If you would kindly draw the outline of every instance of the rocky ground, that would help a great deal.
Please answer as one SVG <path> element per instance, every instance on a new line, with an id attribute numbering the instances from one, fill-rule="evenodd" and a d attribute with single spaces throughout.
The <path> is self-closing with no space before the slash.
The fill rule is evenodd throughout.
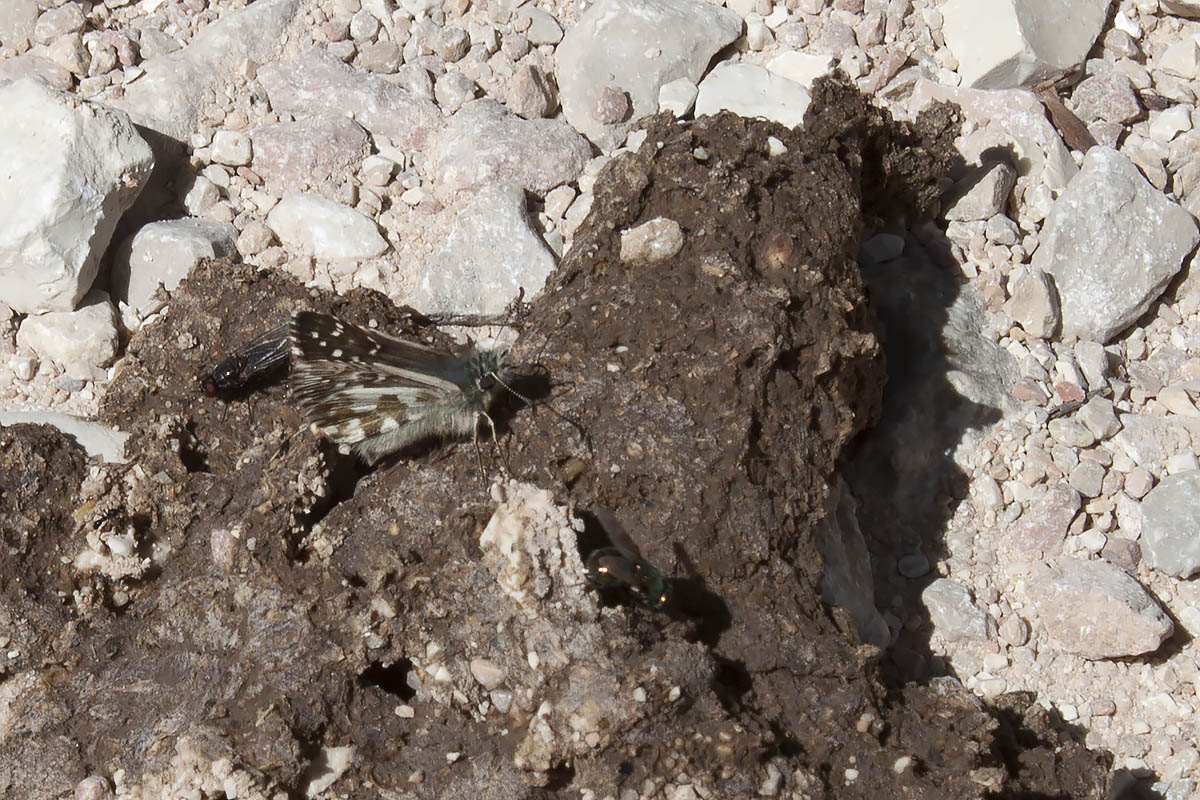
<path id="1" fill-rule="evenodd" d="M 0 250 L 0 424 L 46 421 L 72 433 L 91 457 L 48 428 L 0 427 L 3 576 L 0 580 L 0 785 L 9 796 L 384 797 L 1100 796 L 1138 790 L 1184 799 L 1200 786 L 1197 729 L 1200 538 L 1200 290 L 1190 275 L 1200 210 L 1200 4 L 1185 0 L 1086 0 L 1065 12 L 954 0 L 484 2 L 420 0 L 5 0 L 0 12 Z M 532 407 L 512 399 L 499 414 L 511 477 L 488 486 L 470 444 L 420 449 L 369 470 L 308 435 L 281 379 L 232 396 L 202 397 L 198 376 L 298 306 L 437 340 L 423 314 L 501 314 L 520 296 L 530 305 L 507 331 Z M 588 585 L 580 557 L 605 541 L 595 510 L 615 510 L 674 589 L 663 613 Z"/>

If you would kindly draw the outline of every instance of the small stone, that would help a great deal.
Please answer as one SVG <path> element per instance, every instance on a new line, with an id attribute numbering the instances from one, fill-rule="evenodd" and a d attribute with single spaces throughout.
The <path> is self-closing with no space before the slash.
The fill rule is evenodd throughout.
<path id="1" fill-rule="evenodd" d="M 434 52 L 445 61 L 451 63 L 459 61 L 466 55 L 470 48 L 470 35 L 460 27 L 448 26 L 443 28 L 436 34 L 432 43 Z"/>
<path id="2" fill-rule="evenodd" d="M 1031 270 L 1025 272 L 1013 288 L 1012 295 L 1004 307 L 1007 312 L 1030 335 L 1040 338 L 1051 338 L 1056 333 L 1061 321 L 1058 298 L 1051 277 L 1041 270 Z"/>
<path id="3" fill-rule="evenodd" d="M 556 105 L 551 84 L 544 73 L 536 65 L 520 64 L 510 84 L 510 92 L 505 104 L 512 112 L 526 119 L 535 119 L 551 116 Z"/>
<path id="4" fill-rule="evenodd" d="M 1111 437 L 1121 430 L 1121 424 L 1116 415 L 1113 402 L 1109 399 L 1096 394 L 1079 409 L 1077 417 L 1082 424 L 1092 433 L 1097 440 L 1103 441 Z"/>
<path id="5" fill-rule="evenodd" d="M 1179 473 L 1200 470 L 1200 462 L 1194 453 L 1188 452 L 1174 454 L 1168 458 L 1166 465 L 1167 475 L 1173 475 Z"/>
<path id="6" fill-rule="evenodd" d="M 375 186 L 380 187 L 385 186 L 390 182 L 397 165 L 393 160 L 379 155 L 372 155 L 363 160 L 360 172 L 364 184 L 368 186 Z"/>
<path id="7" fill-rule="evenodd" d="M 80 781 L 75 787 L 73 795 L 74 800 L 107 800 L 113 796 L 110 785 L 104 777 L 97 775 L 91 775 Z"/>
<path id="8" fill-rule="evenodd" d="M 218 202 L 221 198 L 220 188 L 214 183 L 203 175 L 197 175 L 193 180 L 191 186 L 184 195 L 183 202 L 185 210 L 194 216 L 202 214 Z"/>
<path id="9" fill-rule="evenodd" d="M 1070 473 L 1068 483 L 1085 497 L 1098 497 L 1101 493 L 1101 488 L 1105 472 L 1104 466 L 1091 461 L 1082 461 Z"/>
<path id="10" fill-rule="evenodd" d="M 1015 170 L 1007 163 L 1000 161 L 973 168 L 952 188 L 944 205 L 946 209 L 944 218 L 949 221 L 987 220 L 1003 211 L 1016 180 Z"/>
<path id="11" fill-rule="evenodd" d="M 396 706 L 395 713 L 398 717 L 405 719 L 411 719 L 415 717 L 415 710 L 412 706 L 405 704 Z"/>
<path id="12" fill-rule="evenodd" d="M 469 668 L 473 677 L 486 689 L 493 690 L 502 685 L 506 677 L 504 671 L 492 661 L 481 658 L 474 658 L 470 663 Z"/>
<path id="13" fill-rule="evenodd" d="M 931 565 L 927 557 L 920 553 L 903 555 L 897 562 L 897 570 L 899 574 L 906 578 L 913 579 L 919 578 L 929 573 Z"/>
<path id="14" fill-rule="evenodd" d="M 529 27 L 524 31 L 531 44 L 536 46 L 557 44 L 563 39 L 563 31 L 557 20 L 550 13 L 529 3 L 520 9 L 519 13 L 529 18 Z"/>
<path id="15" fill-rule="evenodd" d="M 655 263 L 673 258 L 682 249 L 684 242 L 683 232 L 677 221 L 660 217 L 648 221 L 636 227 L 621 232 L 620 257 L 622 262 L 634 262 Z"/>
<path id="16" fill-rule="evenodd" d="M 33 351 L 43 358 L 64 366 L 69 377 L 85 380 L 94 380 L 104 376 L 103 370 L 115 360 L 119 343 L 117 312 L 106 292 L 94 289 L 82 298 L 78 309 L 73 311 L 51 312 L 26 317 L 17 332 L 17 345 Z"/>
<path id="17" fill-rule="evenodd" d="M 691 113 L 694 107 L 698 91 L 696 84 L 687 78 L 681 78 L 664 84 L 659 91 L 659 110 L 673 113 L 678 118 L 682 118 Z"/>
<path id="18" fill-rule="evenodd" d="M 1104 121 L 1126 123 L 1135 119 L 1143 112 L 1130 79 L 1121 72 L 1114 70 L 1100 75 L 1094 75 L 1082 81 L 1075 89 L 1072 96 L 1076 114 L 1085 122 Z"/>
<path id="19" fill-rule="evenodd" d="M 251 138 L 247 133 L 222 129 L 215 133 L 210 149 L 210 155 L 213 161 L 220 164 L 231 166 L 239 166 L 249 164 L 252 157 Z"/>
<path id="20" fill-rule="evenodd" d="M 1028 642 L 1030 631 L 1028 623 L 1020 617 L 1014 614 L 1009 614 L 1002 619 L 998 631 L 1000 637 L 1003 642 L 1012 647 L 1022 647 Z"/>
<path id="21" fill-rule="evenodd" d="M 775 42 L 775 37 L 762 18 L 755 15 L 746 20 L 746 42 L 751 51 L 760 52 Z"/>
<path id="22" fill-rule="evenodd" d="M 1116 712 L 1116 704 L 1111 699 L 1105 698 L 1100 698 L 1092 701 L 1089 706 L 1091 716 L 1102 717 L 1113 716 Z"/>
<path id="23" fill-rule="evenodd" d="M 939 578 L 931 583 L 921 594 L 921 599 L 928 612 L 936 633 L 949 643 L 963 640 L 986 641 L 990 633 L 990 617 L 972 602 L 969 591 L 961 584 L 948 578 Z"/>
<path id="24" fill-rule="evenodd" d="M 357 41 L 362 42 L 374 40 L 377 36 L 381 27 L 379 19 L 365 9 L 361 9 L 352 16 L 349 26 L 349 35 Z"/>
<path id="25" fill-rule="evenodd" d="M 530 42 L 525 36 L 519 33 L 509 33 L 504 36 L 501 45 L 501 51 L 514 62 L 520 61 L 530 50 Z"/>
<path id="26" fill-rule="evenodd" d="M 1179 134 L 1192 129 L 1191 111 L 1187 105 L 1176 105 L 1164 110 L 1151 113 L 1149 127 L 1151 139 L 1160 142 L 1169 143 Z"/>
<path id="27" fill-rule="evenodd" d="M 28 355 L 15 354 L 10 357 L 9 364 L 10 369 L 18 380 L 27 381 L 32 379 L 36 371 L 38 363 L 35 357 Z"/>
<path id="28" fill-rule="evenodd" d="M 328 259 L 345 258 L 367 258 L 379 255 L 388 249 L 387 241 L 381 236 L 375 223 L 357 211 L 335 202 L 316 195 L 288 192 L 268 215 L 267 224 L 283 243 L 296 247 L 318 258 Z"/>
<path id="29" fill-rule="evenodd" d="M 627 120 L 631 112 L 631 103 L 628 94 L 613 86 L 606 86 L 598 95 L 592 115 L 597 122 L 608 125 L 616 124 Z"/>
<path id="30" fill-rule="evenodd" d="M 1094 529 L 1090 529 L 1081 534 L 1079 538 L 1080 543 L 1087 552 L 1094 555 L 1101 552 L 1107 542 L 1107 538 L 1103 532 Z"/>
<path id="31" fill-rule="evenodd" d="M 274 239 L 274 235 L 270 228 L 264 222 L 256 221 L 247 224 L 238 237 L 236 243 L 237 251 L 244 256 L 249 256 L 261 253 L 269 247 Z"/>
<path id="32" fill-rule="evenodd" d="M 1057 484 L 1049 489 L 1043 497 L 1035 503 L 1021 519 L 1013 531 L 1015 546 L 1024 553 L 1046 553 L 1051 554 L 1061 552 L 1061 547 L 1071 523 L 1075 518 L 1082 504 L 1081 494 L 1075 489 L 1065 484 Z"/>
<path id="33" fill-rule="evenodd" d="M 1003 214 L 997 214 L 987 220 L 985 228 L 985 235 L 989 242 L 1001 245 L 1010 246 L 1018 244 L 1022 238 L 1018 225 L 1011 219 Z"/>
<path id="34" fill-rule="evenodd" d="M 1145 495 L 1142 505 L 1144 517 L 1141 545 L 1144 558 L 1147 564 L 1161 572 L 1179 578 L 1187 579 L 1200 571 L 1200 500 L 1200 471 L 1189 471 L 1169 475 Z"/>
<path id="35" fill-rule="evenodd" d="M 1138 542 L 1131 539 L 1119 537 L 1108 537 L 1101 551 L 1102 557 L 1120 567 L 1128 572 L 1133 573 L 1141 559 L 1141 548 Z"/>
<path id="36" fill-rule="evenodd" d="M 479 88 L 475 82 L 460 72 L 448 72 L 438 77 L 434 85 L 434 96 L 439 106 L 447 113 L 452 113 L 456 111 L 477 95 Z"/>
<path id="37" fill-rule="evenodd" d="M 1096 442 L 1096 436 L 1081 422 L 1071 417 L 1059 417 L 1048 422 L 1047 429 L 1050 435 L 1054 440 L 1072 447 L 1088 447 Z"/>
<path id="38" fill-rule="evenodd" d="M 395 73 L 403 62 L 403 53 L 400 47 L 395 42 L 388 40 L 364 44 L 359 49 L 359 64 L 360 68 L 369 72 L 384 75 L 390 75 Z"/>

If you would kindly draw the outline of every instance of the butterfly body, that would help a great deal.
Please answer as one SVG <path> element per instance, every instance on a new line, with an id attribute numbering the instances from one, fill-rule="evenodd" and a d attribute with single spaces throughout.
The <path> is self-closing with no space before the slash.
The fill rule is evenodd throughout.
<path id="1" fill-rule="evenodd" d="M 294 397 L 316 430 L 370 462 L 417 442 L 434 437 L 457 438 L 476 434 L 481 419 L 491 423 L 487 410 L 512 376 L 506 354 L 471 346 L 459 353 L 451 353 L 355 326 L 328 315 L 307 311 L 294 312 L 290 326 Z"/>

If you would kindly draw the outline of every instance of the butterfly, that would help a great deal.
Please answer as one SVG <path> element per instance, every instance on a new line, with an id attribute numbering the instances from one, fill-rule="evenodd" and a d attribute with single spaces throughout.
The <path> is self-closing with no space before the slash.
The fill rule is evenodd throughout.
<path id="1" fill-rule="evenodd" d="M 508 389 L 512 376 L 507 352 L 469 346 L 455 354 L 365 329 L 326 314 L 309 311 L 295 311 L 288 327 L 292 365 L 292 396 L 315 430 L 371 463 L 408 445 L 430 438 L 460 438 L 470 434 L 477 441 L 479 422 L 486 421 L 495 440 L 495 424 L 487 412 L 501 391 Z"/>

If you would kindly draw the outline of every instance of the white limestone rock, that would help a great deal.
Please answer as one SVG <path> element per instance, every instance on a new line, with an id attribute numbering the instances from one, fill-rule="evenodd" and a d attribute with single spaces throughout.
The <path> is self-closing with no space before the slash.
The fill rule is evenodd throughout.
<path id="1" fill-rule="evenodd" d="M 1051 4 L 1040 0 L 949 0 L 939 8 L 943 16 L 942 31 L 949 49 L 959 63 L 958 71 L 964 86 L 972 88 L 999 89 L 1033 85 L 1082 63 L 1103 28 L 1111 0 L 1060 0 Z"/>
<path id="2" fill-rule="evenodd" d="M 969 590 L 961 584 L 948 578 L 938 578 L 929 584 L 921 593 L 921 600 L 928 612 L 935 631 L 949 643 L 966 640 L 983 642 L 995 637 L 995 625 L 988 615 L 973 602 Z"/>
<path id="3" fill-rule="evenodd" d="M 1048 634 L 1050 641 L 1056 648 L 1090 659 L 1098 659 L 1134 656 L 1155 651 L 1174 631 L 1173 623 L 1160 606 L 1136 580 L 1117 566 L 1106 561 L 1063 558 L 1057 566 L 1031 581 L 1029 595 Z"/>
<path id="4" fill-rule="evenodd" d="M 145 225 L 123 242 L 114 259 L 110 286 L 114 300 L 128 304 L 141 317 L 157 309 L 151 298 L 159 285 L 172 292 L 202 258 L 218 258 L 234 255 L 238 232 L 231 223 L 192 218 L 156 222 Z"/>
<path id="5" fill-rule="evenodd" d="M 635 121 L 658 110 L 659 90 L 665 83 L 684 77 L 698 84 L 714 54 L 740 36 L 744 23 L 736 13 L 711 3 L 689 0 L 599 0 L 581 14 L 577 23 L 567 31 L 556 51 L 561 104 L 568 123 L 606 152 L 621 145 Z M 594 115 L 603 91 L 613 88 L 628 95 L 633 110 L 623 119 L 606 123 Z"/>
<path id="6" fill-rule="evenodd" d="M 829 54 L 811 54 L 793 50 L 781 53 L 768 61 L 765 66 L 770 72 L 800 84 L 809 88 L 817 78 L 830 73 L 836 66 L 834 59 Z"/>
<path id="7" fill-rule="evenodd" d="M 450 120 L 435 152 L 435 194 L 444 200 L 460 191 L 495 181 L 515 183 L 535 194 L 542 195 L 557 186 L 573 181 L 579 176 L 593 151 L 585 139 L 561 121 L 545 119 L 526 120 L 511 113 L 491 98 L 482 98 L 466 104 Z"/>
<path id="8" fill-rule="evenodd" d="M 1166 574 L 1183 579 L 1189 579 L 1200 570 L 1200 471 L 1190 470 L 1170 475 L 1146 494 L 1142 504 L 1144 523 L 1141 540 L 1143 557 L 1150 566 Z"/>
<path id="9" fill-rule="evenodd" d="M 102 255 L 122 214 L 134 203 L 155 164 L 151 150 L 125 114 L 48 87 L 36 79 L 23 79 L 0 87 L 0 107 L 7 111 L 0 132 L 0 212 L 0 300 L 20 313 L 73 310 L 91 287 Z"/>
<path id="10" fill-rule="evenodd" d="M 117 313 L 107 293 L 93 289 L 84 298 L 77 310 L 33 314 L 25 318 L 17 333 L 18 346 L 27 347 L 42 357 L 63 366 L 69 376 L 83 380 L 95 380 L 104 376 L 104 369 L 115 360 L 119 347 Z"/>
<path id="11" fill-rule="evenodd" d="M 804 86 L 754 64 L 726 62 L 718 65 L 699 84 L 695 107 L 696 116 L 712 115 L 725 110 L 750 118 L 759 117 L 778 122 L 791 128 L 803 124 L 804 115 L 811 101 L 811 96 Z"/>
<path id="12" fill-rule="evenodd" d="M 1029 176 L 1034 184 L 1044 183 L 1053 190 L 1062 189 L 1078 170 L 1070 152 L 1047 117 L 1043 106 L 1032 93 L 1024 90 L 986 91 L 943 86 L 921 78 L 915 82 L 909 104 L 909 112 L 915 114 L 937 101 L 948 102 L 961 106 L 965 119 L 973 131 L 957 140 L 956 145 L 967 163 L 979 163 L 985 151 L 997 148 L 1012 152 L 1019 176 Z"/>
<path id="13" fill-rule="evenodd" d="M 442 113 L 432 101 L 380 76 L 353 69 L 326 50 L 315 49 L 295 58 L 263 65 L 258 72 L 258 79 L 266 91 L 273 110 L 293 114 L 297 119 L 319 115 L 350 117 L 372 134 L 381 134 L 407 152 L 428 151 L 433 149 L 444 124 Z"/>
<path id="14" fill-rule="evenodd" d="M 1166 11 L 1172 14 L 1179 16 L 1195 18 L 1200 17 L 1200 0 L 1160 0 L 1160 6 Z"/>
<path id="15" fill-rule="evenodd" d="M 196 129 L 204 95 L 216 85 L 230 79 L 239 65 L 248 60 L 258 63 L 268 61 L 300 5 L 299 0 L 260 0 L 239 10 L 233 11 L 203 27 L 185 48 L 150 59 L 139 66 L 145 71 L 138 79 L 126 85 L 123 96 L 113 104 L 126 111 L 136 122 L 182 142 Z"/>
<path id="16" fill-rule="evenodd" d="M 1005 305 L 1005 309 L 1022 328 L 1031 335 L 1040 338 L 1047 339 L 1053 336 L 1060 322 L 1060 313 L 1058 299 L 1053 282 L 1047 274 L 1039 270 L 1032 270 L 1024 273 L 1016 282 L 1010 298 Z"/>
<path id="17" fill-rule="evenodd" d="M 388 245 L 374 222 L 356 210 L 319 196 L 297 192 L 288 192 L 267 216 L 267 224 L 281 242 L 320 259 L 358 259 L 378 256 L 388 249 Z"/>
<path id="18" fill-rule="evenodd" d="M 9 426 L 19 424 L 42 424 L 49 425 L 75 440 L 91 457 L 98 457 L 108 463 L 125 463 L 124 448 L 130 434 L 109 427 L 100 423 L 64 413 L 46 410 L 34 411 L 0 411 L 0 426 Z"/>
<path id="19" fill-rule="evenodd" d="M 660 87 L 659 96 L 659 110 L 672 112 L 677 118 L 683 118 L 693 111 L 698 91 L 697 85 L 687 78 L 681 78 L 667 83 Z"/>
<path id="20" fill-rule="evenodd" d="M 518 184 L 495 182 L 485 187 L 458 216 L 446 240 L 430 258 L 413 296 L 406 301 L 426 314 L 444 312 L 494 314 L 503 311 L 524 287 L 526 299 L 539 292 L 556 265 L 554 256 L 530 222 L 525 205 L 525 192 Z"/>
<path id="21" fill-rule="evenodd" d="M 1044 226 L 1032 265 L 1052 275 L 1061 301 L 1063 334 L 1105 343 L 1144 313 L 1182 266 L 1184 257 L 1200 242 L 1200 232 L 1192 215 L 1151 186 L 1127 157 L 1111 148 L 1095 147 L 1088 152 L 1081 169 L 1058 198 Z"/>

